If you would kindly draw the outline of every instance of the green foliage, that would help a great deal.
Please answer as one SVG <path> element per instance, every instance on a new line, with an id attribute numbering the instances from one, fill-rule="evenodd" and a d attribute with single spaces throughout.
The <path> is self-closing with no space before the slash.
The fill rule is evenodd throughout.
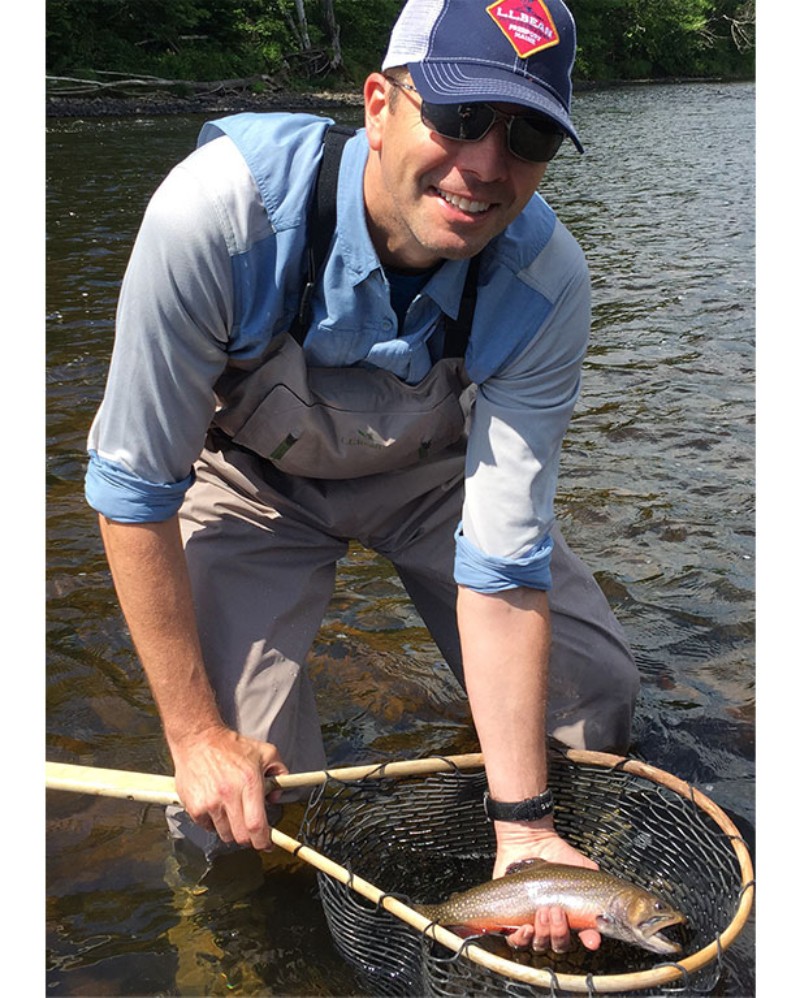
<path id="1" fill-rule="evenodd" d="M 754 20 L 754 5 L 741 0 L 570 0 L 578 34 L 578 51 L 575 74 L 577 79 L 598 80 L 711 76 L 715 75 L 752 76 L 754 62 L 754 51 L 736 49 L 731 31 L 731 24 Z"/>
<path id="2" fill-rule="evenodd" d="M 146 73 L 173 78 L 208 80 L 255 70 L 253 55 L 242 44 L 244 37 L 237 0 L 136 0 L 47 0 L 46 37 L 46 62 L 48 74 L 73 75 L 82 67 L 127 73 Z"/>
<path id="3" fill-rule="evenodd" d="M 341 40 L 345 55 L 346 71 L 353 82 L 359 85 L 366 75 L 379 69 L 387 46 L 392 26 L 404 4 L 404 0 L 371 0 L 367 3 L 362 0 L 336 0 L 335 9 L 341 29 Z"/>
<path id="4" fill-rule="evenodd" d="M 358 86 L 365 75 L 379 66 L 393 24 L 404 0 L 333 0 L 344 64 L 337 77 L 304 79 L 310 73 L 295 29 L 297 13 L 295 0 L 46 0 L 46 64 L 48 74 L 88 77 L 92 71 L 142 73 L 183 80 L 212 80 L 268 73 L 297 84 Z M 754 31 L 754 0 L 569 0 L 579 31 L 575 78 L 595 81 L 683 76 L 753 76 L 755 48 L 747 43 Z M 304 0 L 308 34 L 312 50 L 331 52 L 322 0 Z"/>

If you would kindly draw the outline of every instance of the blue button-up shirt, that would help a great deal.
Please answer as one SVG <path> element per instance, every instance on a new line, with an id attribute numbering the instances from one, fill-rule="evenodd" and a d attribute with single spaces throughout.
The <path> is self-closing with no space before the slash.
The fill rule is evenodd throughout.
<path id="1" fill-rule="evenodd" d="M 164 521 L 179 509 L 216 406 L 214 385 L 228 364 L 243 368 L 256 363 L 272 338 L 288 330 L 296 310 L 302 278 L 308 192 L 319 161 L 327 119 L 293 114 L 242 114 L 204 126 L 197 150 L 169 174 L 148 206 L 121 289 L 115 345 L 106 393 L 90 432 L 86 494 L 91 506 L 111 519 L 126 522 Z M 465 360 L 469 376 L 479 386 L 467 450 L 464 516 L 457 533 L 455 578 L 485 593 L 521 585 L 549 588 L 549 537 L 561 442 L 577 397 L 589 325 L 589 279 L 582 252 L 539 195 L 483 253 L 474 323 Z M 363 176 L 369 148 L 362 130 L 345 147 L 339 176 L 337 226 L 328 261 L 313 304 L 313 321 L 304 346 L 311 364 L 326 366 L 370 365 L 388 369 L 409 383 L 421 380 L 441 353 L 441 313 L 457 316 L 468 261 L 445 261 L 409 306 L 400 335 L 388 281 L 369 236 L 363 198 Z"/>

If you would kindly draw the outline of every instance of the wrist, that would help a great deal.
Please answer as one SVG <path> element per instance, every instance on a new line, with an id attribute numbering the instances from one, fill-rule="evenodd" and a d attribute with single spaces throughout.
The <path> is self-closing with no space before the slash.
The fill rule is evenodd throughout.
<path id="1" fill-rule="evenodd" d="M 211 743 L 217 739 L 230 733 L 230 729 L 224 725 L 220 717 L 202 719 L 198 718 L 190 725 L 182 724 L 168 729 L 165 725 L 165 735 L 170 751 L 174 758 L 190 751 L 196 751 L 199 746 Z"/>
<path id="2" fill-rule="evenodd" d="M 552 815 L 536 821 L 522 822 L 494 822 L 494 833 L 498 856 L 515 857 L 519 858 L 538 855 L 540 849 L 547 841 L 558 837 L 554 824 Z"/>

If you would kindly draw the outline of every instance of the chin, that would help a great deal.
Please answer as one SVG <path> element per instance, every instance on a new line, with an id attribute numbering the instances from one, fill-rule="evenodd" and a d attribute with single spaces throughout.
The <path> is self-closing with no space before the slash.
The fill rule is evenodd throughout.
<path id="1" fill-rule="evenodd" d="M 451 231 L 445 234 L 430 234 L 429 238 L 417 238 L 418 243 L 426 251 L 441 259 L 456 260 L 467 259 L 480 253 L 496 234 L 494 231 L 490 233 L 474 234 L 470 238 Z"/>

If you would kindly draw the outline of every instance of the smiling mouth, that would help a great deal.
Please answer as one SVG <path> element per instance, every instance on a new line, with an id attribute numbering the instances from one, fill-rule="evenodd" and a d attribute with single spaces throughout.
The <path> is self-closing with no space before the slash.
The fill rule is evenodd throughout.
<path id="1" fill-rule="evenodd" d="M 469 199 L 449 193 L 436 187 L 437 194 L 449 204 L 462 211 L 468 214 L 480 214 L 487 211 L 491 207 L 491 203 Z"/>

